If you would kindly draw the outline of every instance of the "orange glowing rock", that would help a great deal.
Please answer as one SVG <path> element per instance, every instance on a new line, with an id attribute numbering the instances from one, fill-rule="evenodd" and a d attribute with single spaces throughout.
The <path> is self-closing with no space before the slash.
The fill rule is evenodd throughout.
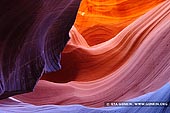
<path id="1" fill-rule="evenodd" d="M 82 0 L 81 6 L 80 6 L 75 24 L 76 27 L 82 36 L 86 39 L 88 44 L 90 45 L 94 45 L 103 42 L 112 38 L 117 34 L 124 28 L 127 26 L 139 17 L 160 3 L 166 0 Z"/>

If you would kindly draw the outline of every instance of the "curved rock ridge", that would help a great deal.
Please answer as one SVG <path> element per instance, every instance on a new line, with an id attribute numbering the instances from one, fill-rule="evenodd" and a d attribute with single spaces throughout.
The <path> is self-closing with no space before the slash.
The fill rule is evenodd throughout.
<path id="1" fill-rule="evenodd" d="M 139 97 L 126 101 L 125 102 L 137 103 L 140 102 L 145 103 L 145 105 L 141 106 L 134 106 L 122 107 L 124 106 L 116 107 L 115 106 L 96 108 L 87 107 L 80 105 L 66 105 L 62 106 L 56 105 L 47 105 L 37 106 L 26 103 L 25 103 L 18 101 L 12 99 L 0 100 L 0 109 L 1 109 L 0 113 L 28 113 L 32 112 L 41 113 L 169 113 L 170 109 L 166 104 L 169 102 L 170 102 L 170 91 L 169 93 L 170 87 L 170 83 L 167 83 L 159 89 L 153 92 L 148 93 Z M 154 103 L 160 103 L 160 106 L 158 107 L 154 106 L 150 107 L 143 107 L 148 105 L 146 104 L 148 103 Z"/>
<path id="2" fill-rule="evenodd" d="M 170 81 L 170 23 L 170 1 L 168 0 L 155 7 L 151 10 L 139 18 L 120 32 L 120 33 L 111 39 L 107 41 L 97 45 L 93 46 L 89 46 L 85 39 L 84 41 L 82 34 L 81 36 L 74 26 L 70 32 L 71 39 L 68 44 L 63 53 L 63 60 L 70 61 L 62 65 L 73 66 L 72 73 L 66 70 L 60 73 L 61 75 L 74 76 L 74 81 L 66 83 L 56 83 L 58 75 L 50 77 L 51 76 L 46 76 L 42 78 L 47 80 L 40 80 L 35 88 L 34 92 L 26 94 L 15 96 L 15 98 L 24 102 L 33 104 L 38 105 L 51 104 L 64 105 L 79 104 L 92 107 L 102 107 L 104 102 L 109 101 L 123 101 L 131 99 L 145 94 L 155 90 L 161 87 L 165 84 Z M 76 75 L 71 75 L 73 73 Z"/>
<path id="3" fill-rule="evenodd" d="M 126 113 L 169 113 L 170 109 L 170 32 L 170 0 L 117 0 L 83 0 L 79 9 L 80 0 L 41 0 L 37 1 L 23 0 L 2 0 L 0 3 L 0 77 L 0 113 L 31 113 L 35 112 L 40 113 Z M 164 105 L 152 106 L 124 106 L 114 107 L 116 106 L 104 107 L 111 104 L 105 102 L 128 102 L 161 103 L 165 103 Z M 62 70 L 60 64 L 60 56 L 61 60 Z M 77 10 L 79 15 L 76 16 Z M 20 93 L 26 94 L 16 95 Z M 42 75 L 44 76 L 39 80 Z M 8 96 L 14 96 L 8 98 Z"/>
<path id="4" fill-rule="evenodd" d="M 54 0 L 35 0 L 37 1 L 31 0 L 0 0 L 0 26 L 1 24 L 0 31 L 0 99 L 17 94 L 32 91 L 36 83 L 44 72 L 48 72 L 55 71 L 60 69 L 60 54 L 69 39 L 69 31 L 73 24 L 74 23 L 79 6 L 81 0 L 62 0 L 58 1 Z"/>
<path id="5" fill-rule="evenodd" d="M 152 10 L 146 14 L 142 16 L 123 30 L 117 35 L 111 39 L 105 42 L 93 46 L 89 46 L 88 44 L 81 34 L 77 31 L 75 27 L 72 28 L 70 32 L 71 39 L 68 43 L 62 55 L 62 59 L 61 64 L 62 62 L 63 67 L 61 71 L 53 73 L 51 77 L 51 74 L 43 76 L 45 78 L 44 79 L 55 82 L 59 82 L 63 81 L 68 82 L 73 80 L 80 81 L 85 81 L 96 80 L 105 76 L 112 73 L 128 62 L 129 58 L 133 57 L 135 52 L 137 51 L 139 47 L 143 46 L 143 48 L 146 48 L 144 42 L 148 44 L 147 45 L 155 44 L 160 42 L 159 41 L 155 42 L 151 41 L 152 43 L 149 42 L 144 40 L 150 40 L 154 39 L 156 41 L 157 32 L 159 30 L 163 32 L 169 28 L 164 28 L 164 27 L 169 20 L 168 21 L 169 15 L 169 2 L 164 2 L 164 4 L 161 4 L 156 7 Z M 163 33 L 159 35 L 160 41 L 162 37 Z M 145 54 L 150 54 L 146 52 Z M 140 53 L 138 53 L 139 55 L 140 57 Z M 159 51 L 158 49 L 155 50 Z M 154 45 L 153 46 L 155 49 Z"/>

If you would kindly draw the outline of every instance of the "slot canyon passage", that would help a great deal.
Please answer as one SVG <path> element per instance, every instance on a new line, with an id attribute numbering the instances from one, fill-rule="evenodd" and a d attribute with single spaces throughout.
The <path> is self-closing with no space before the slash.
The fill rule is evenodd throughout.
<path id="1" fill-rule="evenodd" d="M 59 0 L 6 0 L 0 1 L 0 79 L 0 113 L 91 113 L 170 113 L 170 22 L 170 0 Z M 135 103 L 140 102 L 160 104 L 156 106 L 105 106 L 106 102 L 130 102 Z"/>

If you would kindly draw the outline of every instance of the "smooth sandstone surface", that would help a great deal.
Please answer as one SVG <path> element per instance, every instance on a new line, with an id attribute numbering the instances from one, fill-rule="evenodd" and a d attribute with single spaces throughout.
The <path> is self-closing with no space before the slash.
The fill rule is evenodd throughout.
<path id="1" fill-rule="evenodd" d="M 109 100 L 116 101 L 127 100 L 148 93 L 157 89 L 167 83 L 170 79 L 169 75 L 170 71 L 170 39 L 170 1 L 165 1 L 154 8 L 139 18 L 120 32 L 120 33 L 111 39 L 107 41 L 97 45 L 93 46 L 89 46 L 83 38 L 77 31 L 74 26 L 70 32 L 71 39 L 68 44 L 63 53 L 65 59 L 63 60 L 70 61 L 63 65 L 72 66 L 72 74 L 74 74 L 74 81 L 69 82 L 65 83 L 54 83 L 58 80 L 55 79 L 58 75 L 54 73 L 50 76 L 44 77 L 44 79 L 54 81 L 52 82 L 46 81 L 41 79 L 35 88 L 34 93 L 25 94 L 14 97 L 20 100 L 37 105 L 50 104 L 57 104 L 61 105 L 72 104 L 79 104 L 87 106 L 96 107 L 102 107 L 104 102 Z M 65 74 L 69 77 L 69 71 L 65 70 Z M 70 57 L 65 57 L 68 55 Z"/>
<path id="2" fill-rule="evenodd" d="M 49 30 L 49 42 L 47 49 L 49 50 L 46 54 L 50 57 L 43 57 L 46 62 L 47 67 L 43 68 L 40 72 L 50 72 L 38 74 L 39 75 L 43 74 L 42 78 L 37 83 L 33 91 L 33 92 L 14 96 L 6 99 L 0 100 L 0 113 L 28 113 L 32 112 L 45 113 L 170 113 L 170 107 L 166 106 L 148 107 L 141 106 L 121 107 L 104 107 L 105 102 L 117 102 L 121 101 L 126 102 L 170 102 L 170 19 L 170 0 L 119 0 L 82 0 L 78 10 L 79 2 L 72 0 L 73 1 L 67 1 L 68 7 L 64 4 L 66 1 L 59 4 L 54 1 L 47 1 L 47 4 L 45 0 L 41 1 L 46 6 L 63 6 L 56 9 L 56 13 L 58 19 L 56 27 L 53 27 Z M 55 66 L 60 67 L 60 52 L 64 49 L 61 55 L 61 69 L 55 72 L 51 72 L 56 70 Z M 62 46 L 57 46 L 56 43 L 62 41 L 64 44 L 59 52 L 57 48 Z M 37 34 L 41 35 L 46 27 L 40 26 L 40 32 Z M 73 24 L 76 14 L 76 8 L 78 11 L 77 16 L 74 25 Z M 62 22 L 61 30 L 57 25 Z M 58 17 L 62 17 L 66 14 L 68 14 L 65 19 Z M 42 41 L 40 38 L 38 44 L 42 45 Z M 57 59 L 50 55 L 58 55 Z M 56 36 L 61 35 L 61 40 L 56 37 Z M 46 17 L 46 13 L 42 12 L 45 15 L 41 17 Z M 69 25 L 64 26 L 67 21 Z M 74 10 L 74 14 L 69 12 Z M 45 39 L 44 44 L 48 43 Z M 66 36 L 64 40 L 62 36 Z M 66 43 L 69 38 L 70 35 L 70 40 Z M 54 37 L 54 41 L 50 37 Z M 67 43 L 66 48 L 63 47 Z M 38 68 L 37 63 L 34 63 Z M 40 24 L 34 24 L 38 26 Z M 67 28 L 66 32 L 64 28 Z M 1 63 L 1 68 L 3 63 Z"/>
<path id="3" fill-rule="evenodd" d="M 150 107 L 137 106 L 130 106 L 126 107 L 122 106 L 118 107 L 114 106 L 97 108 L 87 107 L 80 105 L 67 105 L 63 106 L 59 105 L 47 105 L 37 106 L 30 104 L 21 102 L 12 98 L 3 100 L 0 100 L 0 112 L 3 113 L 34 113 L 32 112 L 41 113 L 169 113 L 170 109 L 170 107 L 167 106 L 167 102 L 169 102 L 170 94 L 169 92 L 170 88 L 170 84 L 168 83 L 161 88 L 160 89 L 153 92 L 148 93 L 144 95 L 127 101 L 125 102 L 136 102 L 134 103 L 140 102 L 144 102 L 148 103 L 159 102 L 160 104 L 160 106 L 158 107 L 154 106 Z"/>
<path id="4" fill-rule="evenodd" d="M 118 33 L 135 20 L 142 15 L 150 10 L 158 4 L 165 0 L 82 0 L 81 6 L 80 6 L 75 24 L 75 25 L 78 30 L 87 41 L 88 45 L 95 45 L 101 43 L 110 39 L 117 35 Z"/>

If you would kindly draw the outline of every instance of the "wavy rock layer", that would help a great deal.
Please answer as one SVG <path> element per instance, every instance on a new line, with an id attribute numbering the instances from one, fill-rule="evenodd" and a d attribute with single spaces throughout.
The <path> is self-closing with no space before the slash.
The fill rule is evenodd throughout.
<path id="1" fill-rule="evenodd" d="M 78 6 L 80 1 L 74 0 L 70 1 L 44 0 L 35 3 L 31 1 L 21 0 L 15 7 L 14 2 L 0 2 L 3 7 L 0 11 L 6 11 L 7 13 L 1 14 L 2 21 L 0 20 L 3 30 L 0 30 L 3 38 L 1 38 L 0 56 L 1 86 L 1 98 L 15 94 L 14 89 L 20 92 L 27 91 L 33 88 L 37 80 L 41 75 L 42 72 L 50 72 L 60 68 L 59 62 L 60 58 L 60 54 L 69 37 L 71 38 L 62 54 L 62 59 L 61 63 L 63 66 L 60 71 L 43 75 L 43 80 L 39 80 L 33 92 L 25 94 L 14 96 L 19 102 L 10 98 L 6 99 L 0 101 L 0 112 L 4 113 L 20 113 L 24 112 L 55 113 L 118 113 L 169 113 L 170 107 L 165 106 L 159 107 L 145 107 L 141 106 L 135 107 L 104 107 L 105 102 L 116 101 L 145 102 L 170 102 L 170 39 L 170 1 L 156 0 L 122 0 L 118 1 L 110 0 L 83 0 L 77 16 L 77 20 L 71 30 L 70 29 L 74 21 Z M 7 23 L 3 24 L 5 18 Z M 26 6 L 21 10 L 21 6 Z M 23 18 L 20 18 L 22 14 Z M 27 24 L 25 23 L 29 20 Z"/>
<path id="2" fill-rule="evenodd" d="M 14 1 L 6 0 L 7 1 L 2 0 L 0 3 L 0 37 L 0 95 L 0 99 L 20 93 L 24 93 L 27 92 L 32 91 L 36 83 L 39 79 L 43 71 L 47 72 L 55 71 L 61 68 L 59 63 L 60 59 L 60 53 L 69 39 L 69 31 L 73 24 L 75 20 L 76 14 L 79 6 L 80 0 L 64 0 L 60 1 L 52 0 L 38 0 L 34 1 L 26 0 L 12 0 Z"/>
<path id="3" fill-rule="evenodd" d="M 147 12 L 158 4 L 165 0 L 82 0 L 82 3 L 79 10 L 75 24 L 75 25 L 78 30 L 87 41 L 88 45 L 95 45 L 104 41 L 111 39 L 127 26 L 135 20 L 140 16 Z"/>
<path id="4" fill-rule="evenodd" d="M 14 97 L 22 101 L 36 105 L 51 104 L 61 104 L 59 105 L 78 104 L 94 107 L 102 107 L 105 101 L 122 101 L 131 99 L 145 94 L 155 90 L 161 87 L 169 81 L 170 81 L 170 25 L 170 1 L 165 1 L 154 8 L 139 18 L 120 32 L 120 33 L 111 39 L 107 41 L 97 45 L 93 46 L 89 46 L 88 44 L 74 26 L 70 32 L 71 39 L 68 44 L 63 53 L 63 58 L 70 63 L 63 64 L 72 67 L 73 65 L 72 72 L 75 81 L 70 82 L 61 84 L 59 83 L 53 83 L 57 81 L 55 78 L 59 75 L 54 76 L 55 74 L 50 78 L 50 75 L 43 78 L 54 82 L 44 81 L 46 80 L 40 80 L 35 89 L 33 93 L 16 96 Z M 70 72 L 66 70 L 67 71 L 63 74 L 69 76 Z M 47 93 L 42 93 L 45 91 Z"/>
<path id="5" fill-rule="evenodd" d="M 10 113 L 29 113 L 33 112 L 40 113 L 169 113 L 170 109 L 170 107 L 167 107 L 167 105 L 161 105 L 161 107 L 143 107 L 139 106 L 133 107 L 135 106 L 129 107 L 110 107 L 94 108 L 86 107 L 79 105 L 71 105 L 65 106 L 49 105 L 37 106 L 20 102 L 17 101 L 12 99 L 5 100 L 1 100 L 0 102 L 0 106 L 1 112 Z M 149 103 L 156 102 L 165 103 L 170 102 L 170 92 L 169 94 L 170 87 L 170 83 L 168 83 L 165 85 L 160 89 L 156 91 L 149 93 L 146 94 L 137 98 L 135 98 L 131 100 L 128 101 L 132 102 L 136 102 L 134 103 L 141 102 L 145 102 Z"/>

